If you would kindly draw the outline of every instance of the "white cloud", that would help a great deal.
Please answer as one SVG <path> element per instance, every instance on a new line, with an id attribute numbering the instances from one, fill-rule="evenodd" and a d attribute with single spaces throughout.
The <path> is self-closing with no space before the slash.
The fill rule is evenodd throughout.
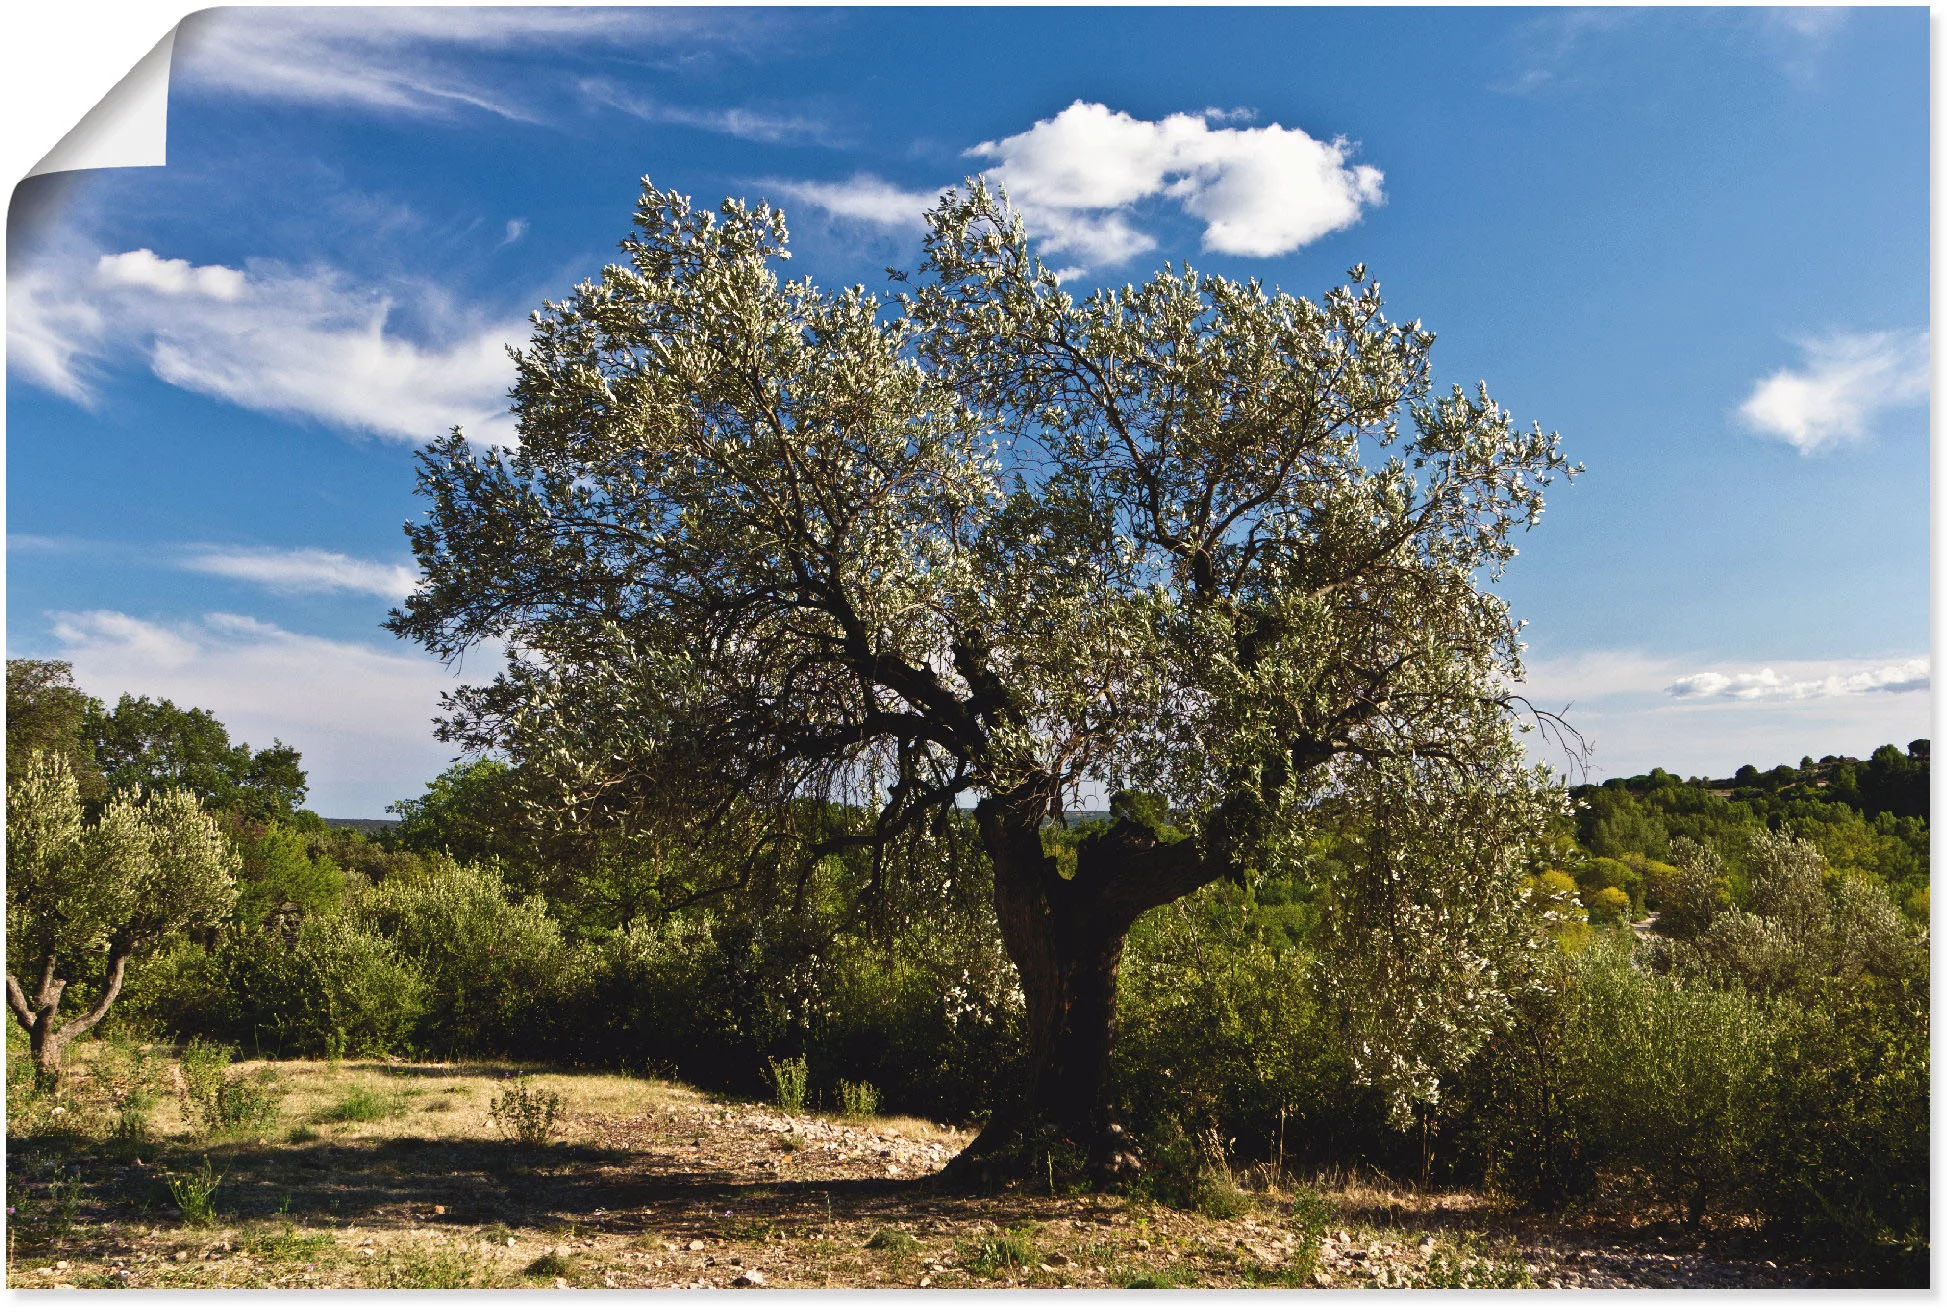
<path id="1" fill-rule="evenodd" d="M 1683 775 L 1728 776 L 1741 764 L 1771 765 L 1830 754 L 1864 755 L 1882 743 L 1903 743 L 1928 734 L 1931 718 L 1930 659 L 1924 656 L 1842 661 L 1795 660 L 1732 666 L 1689 657 L 1630 651 L 1600 651 L 1531 661 L 1521 692 L 1544 709 L 1561 712 L 1590 742 L 1589 778 L 1642 773 L 1657 765 Z M 1529 750 L 1561 767 L 1570 764 L 1561 752 L 1529 735 Z"/>
<path id="2" fill-rule="evenodd" d="M 449 304 L 439 289 L 417 284 L 386 289 L 363 285 L 332 269 L 297 271 L 272 261 L 252 261 L 247 270 L 170 259 L 142 249 L 98 256 L 66 250 L 23 266 L 8 279 L 9 365 L 24 377 L 83 404 L 92 404 L 98 375 L 135 357 L 163 381 L 253 410 L 406 441 L 427 440 L 460 423 L 476 440 L 508 443 L 514 439 L 504 399 L 514 373 L 504 345 L 527 339 L 525 322 L 491 324 Z M 435 311 L 419 317 L 452 326 L 438 341 L 413 341 L 390 329 L 394 309 L 423 307 Z"/>
<path id="3" fill-rule="evenodd" d="M 229 95 L 423 116 L 478 110 L 518 121 L 536 121 L 540 115 L 532 102 L 532 63 L 549 53 L 635 52 L 679 40 L 691 49 L 746 26 L 745 19 L 699 11 L 594 7 L 393 7 L 232 8 L 201 11 L 185 22 L 176 46 L 176 77 L 192 89 Z M 513 56 L 530 65 L 509 78 L 505 69 L 480 69 L 482 56 Z"/>
<path id="4" fill-rule="evenodd" d="M 260 584 L 277 592 L 359 592 L 390 600 L 404 599 L 416 585 L 418 572 L 410 567 L 360 559 L 320 549 L 256 550 L 241 548 L 210 548 L 186 557 L 181 564 L 188 570 Z"/>
<path id="5" fill-rule="evenodd" d="M 909 191 L 868 173 L 858 173 L 845 182 L 831 183 L 770 180 L 760 184 L 788 200 L 812 206 L 841 218 L 858 220 L 882 226 L 920 228 L 924 212 L 938 200 L 939 192 Z"/>
<path id="6" fill-rule="evenodd" d="M 804 115 L 774 112 L 750 107 L 696 108 L 669 104 L 645 97 L 604 78 L 585 78 L 579 89 L 593 102 L 614 108 L 646 121 L 681 125 L 761 143 L 812 142 L 834 145 L 834 134 L 827 123 Z"/>
<path id="7" fill-rule="evenodd" d="M 1127 210 L 1139 201 L 1160 196 L 1177 201 L 1187 213 L 1204 221 L 1203 247 L 1226 254 L 1267 256 L 1285 253 L 1357 222 L 1366 207 L 1383 203 L 1381 170 L 1347 163 L 1353 147 L 1342 138 L 1327 142 L 1274 123 L 1261 128 L 1212 127 L 1211 115 L 1174 114 L 1153 122 L 1080 100 L 1022 133 L 973 146 L 966 154 L 997 161 L 992 173 L 1043 236 L 1043 247 L 1096 263 L 1117 263 L 1154 246 L 1154 240 L 1134 228 Z M 1217 116 L 1227 122 L 1237 111 Z"/>
<path id="8" fill-rule="evenodd" d="M 1924 691 L 1930 687 L 1930 657 L 1920 657 L 1902 662 L 1811 677 L 1792 678 L 1769 666 L 1754 671 L 1731 673 L 1708 671 L 1685 676 L 1669 685 L 1665 690 L 1676 698 L 1703 698 L 1718 697 L 1742 701 L 1769 700 L 1799 700 L 1870 693 L 1894 693 Z"/>
<path id="9" fill-rule="evenodd" d="M 417 795 L 453 755 L 432 737 L 431 720 L 439 711 L 439 694 L 460 680 L 436 661 L 402 646 L 393 650 L 292 632 L 245 616 L 216 613 L 193 622 L 155 623 L 110 610 L 54 615 L 55 657 L 72 662 L 78 686 L 112 703 L 122 693 L 153 696 L 211 710 L 236 738 L 261 748 L 277 737 L 299 749 L 311 781 L 310 807 L 330 816 L 377 817 L 391 800 Z M 498 654 L 488 654 L 485 670 L 469 670 L 468 678 L 490 677 Z"/>
<path id="10" fill-rule="evenodd" d="M 525 219 L 516 218 L 508 220 L 505 226 L 505 234 L 501 246 L 511 245 L 521 240 L 530 228 L 529 222 Z"/>
<path id="11" fill-rule="evenodd" d="M 1800 342 L 1805 364 L 1799 369 L 1782 369 L 1761 380 L 1738 410 L 1743 421 L 1757 432 L 1788 442 L 1805 455 L 1865 438 L 1869 425 L 1883 412 L 1926 400 L 1929 390 L 1929 346 L 1926 332 L 1840 333 Z"/>
<path id="12" fill-rule="evenodd" d="M 162 259 L 145 247 L 134 251 L 102 256 L 96 265 L 96 281 L 103 286 L 147 289 L 168 297 L 188 295 L 224 301 L 234 301 L 244 293 L 245 279 L 241 271 L 219 265 L 195 266 L 182 259 Z"/>

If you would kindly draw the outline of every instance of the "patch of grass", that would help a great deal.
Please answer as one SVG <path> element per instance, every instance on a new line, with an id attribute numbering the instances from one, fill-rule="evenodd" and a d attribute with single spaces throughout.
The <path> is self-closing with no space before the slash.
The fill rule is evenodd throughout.
<path id="1" fill-rule="evenodd" d="M 277 1262 L 313 1262 L 322 1254 L 336 1248 L 336 1239 L 329 1232 L 301 1231 L 287 1219 L 279 1228 L 254 1231 L 241 1239 L 239 1246 L 244 1252 L 263 1260 Z"/>
<path id="2" fill-rule="evenodd" d="M 868 1081 L 853 1081 L 841 1079 L 837 1084 L 837 1091 L 842 1111 L 848 1116 L 865 1117 L 876 1115 L 881 1099 L 880 1091 Z"/>
<path id="3" fill-rule="evenodd" d="M 520 1143 L 532 1145 L 547 1144 L 554 1136 L 555 1124 L 565 1107 L 564 1098 L 554 1090 L 532 1088 L 523 1075 L 503 1083 L 503 1093 L 491 1101 L 489 1111 L 491 1117 L 506 1137 Z"/>
<path id="4" fill-rule="evenodd" d="M 163 1179 L 171 1199 L 185 1225 L 198 1228 L 210 1226 L 215 1220 L 215 1196 L 223 1178 L 214 1172 L 206 1157 L 201 1166 L 194 1172 L 183 1174 L 164 1171 Z"/>
<path id="5" fill-rule="evenodd" d="M 292 1144 L 303 1144 L 317 1141 L 322 1137 L 316 1130 L 308 1126 L 301 1125 L 291 1129 L 286 1137 L 288 1142 Z"/>
<path id="6" fill-rule="evenodd" d="M 809 1081 L 808 1064 L 803 1056 L 782 1060 L 770 1059 L 769 1072 L 776 1105 L 782 1110 L 791 1113 L 801 1112 L 806 1104 Z"/>
<path id="7" fill-rule="evenodd" d="M 513 1238 L 515 1232 L 503 1222 L 495 1222 L 483 1228 L 478 1233 L 480 1238 L 490 1244 L 504 1247 L 508 1240 Z"/>
<path id="8" fill-rule="evenodd" d="M 331 1123 L 358 1123 L 379 1121 L 402 1113 L 406 1108 L 406 1098 L 402 1095 L 364 1085 L 357 1085 L 348 1090 L 339 1101 L 314 1114 L 313 1120 Z"/>
<path id="9" fill-rule="evenodd" d="M 994 1279 L 1004 1272 L 1036 1265 L 1043 1259 L 1026 1229 L 1016 1228 L 999 1234 L 987 1236 L 969 1245 L 963 1245 L 964 1258 L 962 1265 L 972 1274 Z"/>
<path id="10" fill-rule="evenodd" d="M 916 1253 L 922 1246 L 918 1240 L 905 1232 L 888 1229 L 878 1229 L 866 1243 L 865 1248 L 882 1251 L 893 1258 L 907 1258 Z"/>
<path id="11" fill-rule="evenodd" d="M 1200 1281 L 1195 1272 L 1186 1267 L 1173 1265 L 1166 1267 L 1128 1272 L 1119 1277 L 1118 1283 L 1125 1289 L 1170 1289 L 1199 1287 Z"/>
<path id="12" fill-rule="evenodd" d="M 493 1265 L 464 1250 L 456 1248 L 398 1250 L 390 1251 L 373 1275 L 372 1287 L 398 1289 L 454 1289 L 490 1287 L 495 1273 Z"/>

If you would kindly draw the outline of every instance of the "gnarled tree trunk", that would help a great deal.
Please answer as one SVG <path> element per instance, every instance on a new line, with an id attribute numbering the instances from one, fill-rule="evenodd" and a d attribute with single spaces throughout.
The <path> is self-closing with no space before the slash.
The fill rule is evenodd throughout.
<path id="1" fill-rule="evenodd" d="M 1106 1089 L 1115 1036 L 1117 993 L 1122 952 L 1130 929 L 1142 912 L 1175 900 L 1221 876 L 1222 866 L 1205 860 L 1193 841 L 1165 843 L 1149 830 L 1125 820 L 1081 846 L 1072 878 L 1063 878 L 1058 861 L 1043 852 L 1040 830 L 1047 810 L 1040 795 L 1025 791 L 981 802 L 975 813 L 994 874 L 994 901 L 1004 945 L 1018 971 L 1026 1005 L 1028 1059 L 1020 1089 L 949 1168 L 948 1178 L 981 1185 L 1046 1170 L 1038 1154 L 1061 1140 L 1085 1153 L 1091 1172 L 1104 1168 L 1120 1143 L 1110 1129 Z"/>
<path id="2" fill-rule="evenodd" d="M 65 1046 L 97 1024 L 118 997 L 132 950 L 119 942 L 112 945 L 108 973 L 102 991 L 92 1007 L 61 1025 L 56 1024 L 68 980 L 56 976 L 57 964 L 52 956 L 46 960 L 36 992 L 31 1000 L 13 975 L 6 976 L 8 1006 L 28 1034 L 31 1053 L 39 1079 L 50 1087 L 59 1083 Z"/>

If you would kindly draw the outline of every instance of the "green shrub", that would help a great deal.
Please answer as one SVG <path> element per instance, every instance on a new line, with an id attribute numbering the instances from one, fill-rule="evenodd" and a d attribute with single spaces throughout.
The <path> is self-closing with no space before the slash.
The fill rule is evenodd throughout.
<path id="1" fill-rule="evenodd" d="M 800 1112 L 805 1108 L 809 1081 L 808 1067 L 804 1057 L 781 1060 L 773 1059 L 768 1063 L 774 1101 L 779 1108 L 790 1113 Z"/>
<path id="2" fill-rule="evenodd" d="M 456 1054 L 538 1053 L 561 1039 L 553 1032 L 582 986 L 582 958 L 570 948 L 541 898 L 511 899 L 498 873 L 430 858 L 422 868 L 389 879 L 351 900 L 353 914 L 412 964 L 425 983 L 424 1006 L 415 1033 L 420 1049 Z"/>
<path id="3" fill-rule="evenodd" d="M 163 955 L 140 982 L 136 1004 L 144 1018 L 177 1034 L 208 1036 L 288 1055 L 378 1055 L 395 1049 L 407 1039 L 420 1012 L 425 990 L 417 971 L 392 945 L 342 914 L 303 920 L 296 928 L 238 931 L 210 950 L 185 946 Z"/>
<path id="4" fill-rule="evenodd" d="M 963 1265 L 971 1273 L 988 1278 L 995 1278 L 1005 1272 L 1036 1265 L 1042 1260 L 1040 1251 L 1032 1241 L 1032 1233 L 1024 1228 L 1016 1228 L 963 1244 Z"/>
<path id="5" fill-rule="evenodd" d="M 505 1137 L 523 1144 L 542 1145 L 552 1141 L 556 1123 L 566 1104 L 558 1091 L 532 1088 L 525 1077 L 518 1077 L 502 1083 L 502 1092 L 490 1101 L 490 1115 Z"/>
<path id="6" fill-rule="evenodd" d="M 274 1074 L 265 1068 L 248 1077 L 231 1071 L 232 1048 L 198 1039 L 186 1046 L 179 1060 L 183 1085 L 179 1099 L 184 1118 L 205 1137 L 248 1134 L 265 1128 L 275 1119 L 280 1101 Z"/>
<path id="7" fill-rule="evenodd" d="M 880 1097 L 877 1087 L 866 1081 L 852 1081 L 840 1079 L 837 1083 L 837 1091 L 841 1109 L 848 1116 L 866 1117 L 874 1115 L 879 1111 Z"/>

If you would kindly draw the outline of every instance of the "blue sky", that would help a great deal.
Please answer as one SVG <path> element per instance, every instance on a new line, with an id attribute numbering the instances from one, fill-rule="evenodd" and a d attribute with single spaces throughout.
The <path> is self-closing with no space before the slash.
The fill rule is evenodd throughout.
<path id="1" fill-rule="evenodd" d="M 1658 766 L 1713 775 L 1928 733 L 1928 30 L 1925 10 L 230 10 L 188 19 L 175 49 L 167 167 L 54 174 L 16 192 L 9 256 L 7 654 L 69 659 L 91 693 L 147 692 L 209 707 L 254 744 L 279 736 L 304 751 L 319 811 L 376 816 L 450 759 L 428 728 L 440 688 L 493 667 L 490 655 L 450 672 L 377 628 L 411 577 L 400 525 L 414 514 L 412 447 L 458 422 L 483 439 L 510 432 L 500 406 L 526 313 L 612 259 L 643 174 L 706 199 L 766 196 L 790 211 L 797 271 L 837 285 L 916 263 L 919 213 L 938 189 L 984 169 L 1006 179 L 1074 290 L 1141 279 L 1167 259 L 1316 296 L 1364 261 L 1399 315 L 1432 327 L 1442 382 L 1483 380 L 1517 418 L 1557 430 L 1588 473 L 1558 494 L 1503 584 L 1531 639 L 1531 692 L 1590 736 L 1595 778 Z"/>

